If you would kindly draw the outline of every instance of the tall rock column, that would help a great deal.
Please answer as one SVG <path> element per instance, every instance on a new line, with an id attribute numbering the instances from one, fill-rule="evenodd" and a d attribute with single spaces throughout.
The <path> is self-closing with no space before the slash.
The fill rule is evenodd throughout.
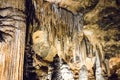
<path id="1" fill-rule="evenodd" d="M 0 80 L 23 80 L 23 68 L 24 52 L 25 38 L 26 26 L 25 24 L 26 20 L 25 22 L 24 5 L 24 0 L 0 0 Z"/>

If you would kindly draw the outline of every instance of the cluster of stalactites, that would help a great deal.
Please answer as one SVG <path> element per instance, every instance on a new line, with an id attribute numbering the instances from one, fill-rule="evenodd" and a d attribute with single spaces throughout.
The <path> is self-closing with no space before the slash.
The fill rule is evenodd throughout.
<path id="1" fill-rule="evenodd" d="M 55 4 L 52 4 L 52 6 L 50 8 L 51 11 L 47 11 L 49 12 L 46 14 L 44 14 L 46 12 L 44 12 L 46 8 L 45 9 L 43 8 L 41 9 L 43 14 L 42 15 L 41 20 L 42 20 L 41 25 L 41 30 L 45 32 L 46 32 L 47 36 L 48 44 L 51 46 L 52 45 L 57 48 L 58 54 L 61 55 L 61 53 L 62 53 L 66 55 L 71 55 L 69 54 L 74 55 L 71 53 L 77 54 L 79 56 L 78 54 L 80 53 L 77 49 L 79 48 L 80 40 L 79 41 L 80 32 L 82 31 L 83 23 L 83 14 L 81 13 L 77 13 L 79 14 L 75 15 L 72 13 L 64 9 L 59 7 Z M 71 48 L 76 47 L 73 49 Z M 69 52 L 66 51 L 71 51 Z"/>

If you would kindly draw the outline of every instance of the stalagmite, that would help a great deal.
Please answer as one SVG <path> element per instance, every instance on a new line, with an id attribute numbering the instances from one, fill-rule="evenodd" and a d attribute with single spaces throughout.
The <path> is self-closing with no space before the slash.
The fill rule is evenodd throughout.
<path id="1" fill-rule="evenodd" d="M 62 60 L 60 60 L 60 58 L 56 55 L 54 58 L 54 62 L 51 64 L 52 68 L 52 75 L 51 73 L 52 77 L 51 75 L 51 80 L 74 80 L 73 75 L 68 64 Z"/>
<path id="2" fill-rule="evenodd" d="M 88 71 L 86 66 L 84 65 L 83 65 L 80 70 L 79 76 L 79 80 L 88 80 Z"/>
<path id="3" fill-rule="evenodd" d="M 97 59 L 96 62 L 96 73 L 95 71 L 96 76 L 95 74 L 96 80 L 105 80 L 102 74 L 102 69 L 99 65 L 98 63 L 99 63 Z"/>
<path id="4" fill-rule="evenodd" d="M 96 51 L 96 55 L 95 68 L 96 69 L 95 72 L 95 76 L 96 80 L 105 80 L 102 73 L 102 65 L 101 67 L 102 64 L 100 58 L 99 54 L 100 56 L 99 49 L 97 48 L 99 50 Z"/>
<path id="5" fill-rule="evenodd" d="M 58 55 L 57 54 L 54 58 L 54 60 L 51 66 L 53 67 L 51 80 L 64 80 L 62 77 L 60 70 L 60 60 Z"/>
<path id="6" fill-rule="evenodd" d="M 52 74 L 53 70 L 52 72 L 53 69 L 50 65 L 48 68 L 48 73 L 47 78 L 48 80 L 52 80 Z"/>
<path id="7" fill-rule="evenodd" d="M 61 71 L 60 70 L 61 73 L 61 77 L 62 75 L 63 80 L 74 80 L 73 75 L 68 64 L 64 62 L 64 63 L 61 64 L 61 69 L 60 67 Z"/>

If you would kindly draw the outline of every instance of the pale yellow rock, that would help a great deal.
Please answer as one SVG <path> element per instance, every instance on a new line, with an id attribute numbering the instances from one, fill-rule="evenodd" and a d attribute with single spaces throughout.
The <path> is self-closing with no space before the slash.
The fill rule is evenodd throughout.
<path id="1" fill-rule="evenodd" d="M 32 36 L 33 42 L 34 44 L 39 43 L 46 43 L 47 41 L 47 33 L 45 31 L 41 31 L 39 30 L 35 32 L 34 32 Z"/>
<path id="2" fill-rule="evenodd" d="M 55 47 L 51 45 L 52 46 L 49 46 L 47 38 L 47 35 L 45 31 L 41 31 L 39 30 L 35 32 L 34 32 L 32 37 L 33 41 L 33 49 L 35 52 L 37 54 L 45 60 L 50 61 L 50 62 L 54 60 L 53 59 L 57 52 L 56 53 L 56 48 Z"/>
<path id="3" fill-rule="evenodd" d="M 54 46 L 50 46 L 52 47 L 50 48 L 48 54 L 44 59 L 49 61 L 52 62 L 53 60 L 53 59 L 57 53 L 56 48 Z"/>
<path id="4" fill-rule="evenodd" d="M 109 60 L 109 65 L 111 73 L 113 73 L 117 70 L 120 69 L 120 58 L 116 57 L 114 57 Z"/>

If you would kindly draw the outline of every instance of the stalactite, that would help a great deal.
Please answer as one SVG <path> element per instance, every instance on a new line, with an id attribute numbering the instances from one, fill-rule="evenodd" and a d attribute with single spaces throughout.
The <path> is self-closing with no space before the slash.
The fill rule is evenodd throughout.
<path id="1" fill-rule="evenodd" d="M 96 60 L 95 64 L 96 68 L 95 76 L 96 80 L 105 80 L 105 79 L 102 74 L 102 65 L 101 60 L 99 55 L 100 55 L 99 47 L 98 49 L 96 45 Z"/>
<path id="2" fill-rule="evenodd" d="M 84 1 L 80 0 L 76 1 L 77 0 L 64 0 L 66 1 L 62 0 L 44 0 L 49 2 L 52 3 L 57 4 L 62 8 L 66 9 L 66 11 L 68 11 L 74 14 L 77 14 L 79 12 L 84 12 L 84 13 L 89 11 L 93 9 L 97 4 L 99 1 L 100 0 L 88 0 Z M 74 4 L 76 5 L 73 5 Z"/>
<path id="3" fill-rule="evenodd" d="M 76 31 L 78 32 L 82 30 L 83 22 L 83 15 L 84 14 L 80 13 L 77 15 L 75 15 L 70 12 L 69 12 L 62 8 L 60 8 L 55 4 L 53 4 L 53 10 L 56 14 L 57 17 L 58 15 L 58 20 L 62 20 L 63 28 L 61 26 L 60 28 L 64 29 L 62 31 L 64 32 L 61 32 L 67 34 L 67 36 L 71 36 L 72 38 L 73 33 Z M 67 24 L 66 25 L 66 26 L 63 25 Z M 75 31 L 73 31 L 74 29 Z"/>
<path id="4" fill-rule="evenodd" d="M 106 72 L 107 72 L 107 76 L 110 76 L 110 66 L 109 61 L 110 60 L 106 59 L 104 61 Z"/>
<path id="5" fill-rule="evenodd" d="M 85 41 L 85 37 L 83 35 L 83 38 L 80 44 L 80 51 L 81 57 L 82 65 L 86 65 L 87 52 L 87 46 Z"/>

